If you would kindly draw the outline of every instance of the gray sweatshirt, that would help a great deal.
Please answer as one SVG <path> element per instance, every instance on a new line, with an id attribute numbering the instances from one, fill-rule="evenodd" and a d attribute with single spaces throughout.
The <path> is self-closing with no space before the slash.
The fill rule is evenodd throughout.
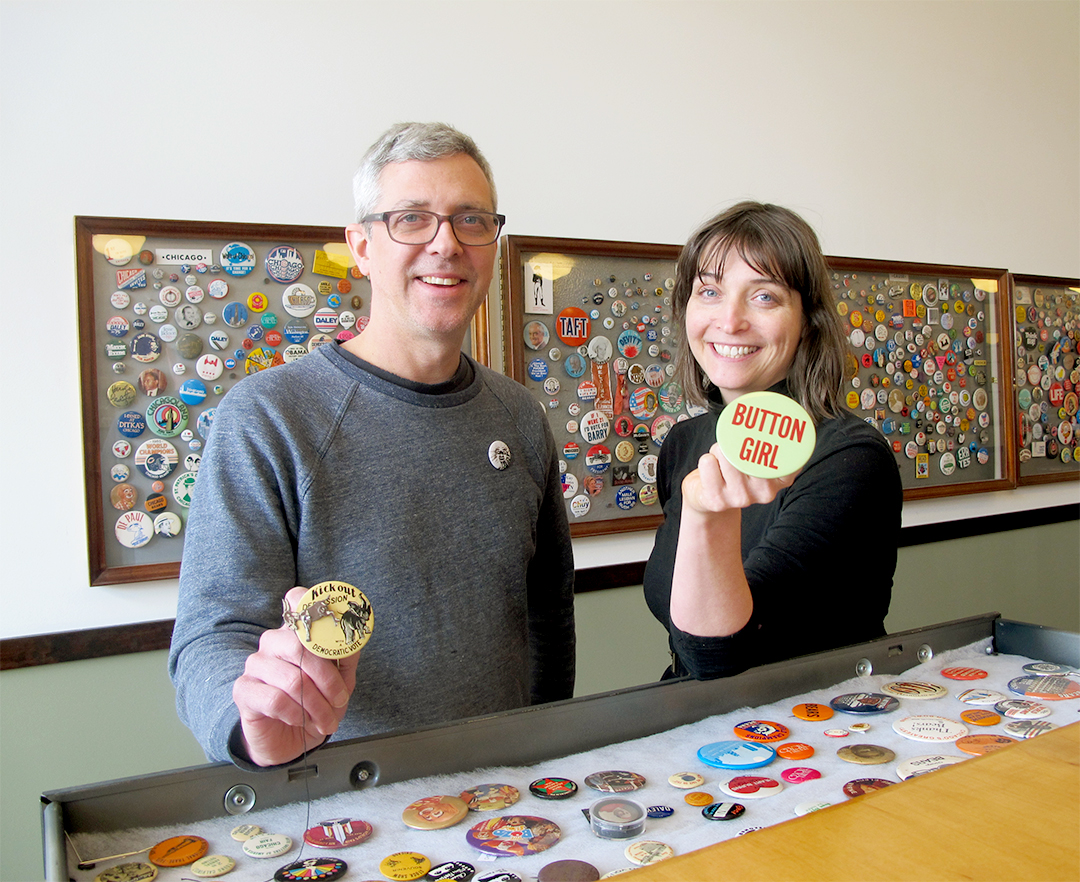
<path id="1" fill-rule="evenodd" d="M 180 718 L 194 733 L 210 759 L 246 763 L 235 737 L 240 719 L 230 691 L 264 630 L 282 625 L 282 596 L 294 586 L 339 579 L 366 593 L 374 610 L 374 634 L 361 652 L 352 702 L 334 740 L 432 724 L 572 696 L 574 678 L 573 559 L 554 443 L 544 412 L 517 383 L 464 357 L 456 382 L 425 388 L 379 371 L 334 345 L 325 345 L 297 361 L 244 378 L 220 402 L 202 462 L 186 532 L 177 615 L 169 661 Z M 510 449 L 509 465 L 500 471 L 489 459 L 489 447 L 498 440 Z"/>

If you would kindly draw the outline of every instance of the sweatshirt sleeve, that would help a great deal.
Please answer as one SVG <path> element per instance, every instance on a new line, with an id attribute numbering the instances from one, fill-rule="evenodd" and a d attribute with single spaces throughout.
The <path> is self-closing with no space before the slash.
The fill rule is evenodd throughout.
<path id="1" fill-rule="evenodd" d="M 233 682 L 242 674 L 247 657 L 256 650 L 262 632 L 282 625 L 281 597 L 295 584 L 295 531 L 290 522 L 295 516 L 293 458 L 280 452 L 273 425 L 260 398 L 253 394 L 251 378 L 235 387 L 219 406 L 200 470 L 186 531 L 176 620 L 169 656 L 169 672 L 174 684 L 179 718 L 191 729 L 209 759 L 216 761 L 243 761 L 230 750 L 230 741 L 239 724 L 239 713 L 232 699 Z"/>

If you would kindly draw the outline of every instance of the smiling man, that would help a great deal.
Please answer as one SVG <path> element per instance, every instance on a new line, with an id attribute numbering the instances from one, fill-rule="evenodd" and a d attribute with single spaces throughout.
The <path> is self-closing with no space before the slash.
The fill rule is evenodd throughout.
<path id="1" fill-rule="evenodd" d="M 421 726 L 572 696 L 574 676 L 573 563 L 554 442 L 544 414 L 517 383 L 476 363 L 461 352 L 465 332 L 489 289 L 501 226 L 490 167 L 471 139 L 447 125 L 409 123 L 393 127 L 368 151 L 354 181 L 357 222 L 346 227 L 346 240 L 359 268 L 371 281 L 370 321 L 364 331 L 346 342 L 321 346 L 298 361 L 251 376 L 231 390 L 217 410 L 189 520 L 170 664 L 180 714 L 212 759 L 263 767 L 291 762 L 324 741 Z M 350 582 L 371 600 L 376 628 L 363 652 L 339 663 L 311 655 L 282 621 L 282 597 L 327 580 Z"/>

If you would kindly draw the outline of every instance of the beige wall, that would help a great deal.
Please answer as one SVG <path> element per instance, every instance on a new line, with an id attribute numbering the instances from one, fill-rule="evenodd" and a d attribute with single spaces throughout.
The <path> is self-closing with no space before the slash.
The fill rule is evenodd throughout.
<path id="1" fill-rule="evenodd" d="M 434 2 L 62 2 L 0 2 L 0 153 L 0 256 L 5 269 L 2 462 L 0 637 L 172 618 L 176 582 L 89 587 L 83 517 L 72 217 L 76 214 L 337 225 L 350 219 L 349 179 L 364 147 L 398 119 L 446 119 L 475 136 L 493 163 L 510 234 L 678 243 L 715 209 L 747 196 L 792 205 L 817 227 L 830 254 L 1009 268 L 1022 273 L 1080 275 L 1080 60 L 1076 2 Z M 0 879 L 30 879 L 40 872 L 36 800 L 40 791 L 196 762 L 202 757 L 175 718 L 162 652 L 7 672 L 0 676 L 3 846 Z M 906 627 L 996 608 L 1008 615 L 1076 629 L 1076 523 L 1056 527 L 903 550 L 893 625 Z M 652 679 L 664 664 L 663 636 L 632 587 L 580 597 L 583 692 Z M 615 538 L 575 544 L 580 566 L 643 559 L 648 538 L 626 544 Z M 953 510 L 922 504 L 919 523 L 951 519 Z M 479 84 L 458 75 L 461 58 L 491 74 Z M 961 500 L 961 516 L 977 514 L 987 500 Z M 1046 493 L 1023 492 L 1017 505 L 1044 504 Z M 858 555 L 844 571 L 858 597 Z"/>

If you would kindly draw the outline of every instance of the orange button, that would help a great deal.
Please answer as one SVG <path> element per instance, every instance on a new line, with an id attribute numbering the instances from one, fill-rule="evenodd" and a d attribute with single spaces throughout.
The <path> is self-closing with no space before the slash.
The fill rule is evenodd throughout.
<path id="1" fill-rule="evenodd" d="M 831 718 L 834 714 L 833 710 L 826 705 L 814 703 L 806 703 L 795 706 L 791 711 L 797 718 L 808 721 L 822 721 Z"/>
<path id="2" fill-rule="evenodd" d="M 785 744 L 779 745 L 776 749 L 778 755 L 784 759 L 799 760 L 809 758 L 813 756 L 815 752 L 814 748 L 808 744 L 796 742 L 790 742 Z"/>
<path id="3" fill-rule="evenodd" d="M 695 806 L 704 806 L 712 804 L 714 801 L 713 795 L 700 791 L 696 791 L 688 794 L 684 797 L 686 803 Z"/>
<path id="4" fill-rule="evenodd" d="M 982 709 L 970 709 L 964 711 L 960 714 L 962 721 L 979 726 L 989 726 L 994 725 L 1001 721 L 1001 717 L 996 713 Z"/>
<path id="5" fill-rule="evenodd" d="M 169 838 L 160 842 L 150 849 L 148 857 L 151 863 L 163 867 L 175 867 L 184 866 L 192 863 L 206 854 L 208 850 L 208 841 L 201 837 L 188 835 Z"/>

